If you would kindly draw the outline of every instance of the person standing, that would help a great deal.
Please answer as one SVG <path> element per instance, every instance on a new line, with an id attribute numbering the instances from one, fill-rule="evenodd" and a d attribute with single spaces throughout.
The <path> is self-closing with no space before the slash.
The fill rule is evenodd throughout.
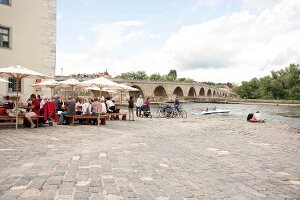
<path id="1" fill-rule="evenodd" d="M 129 121 L 134 121 L 134 103 L 133 96 L 130 96 L 129 101 L 128 99 L 128 103 L 129 117 Z"/>
<path id="2" fill-rule="evenodd" d="M 174 102 L 174 107 L 179 113 L 179 103 L 180 105 L 179 101 L 179 97 L 177 95 Z"/>
<path id="3" fill-rule="evenodd" d="M 143 105 L 144 101 L 142 97 L 143 97 L 141 94 L 137 100 L 136 105 L 136 116 L 139 117 L 141 116 L 141 108 Z"/>

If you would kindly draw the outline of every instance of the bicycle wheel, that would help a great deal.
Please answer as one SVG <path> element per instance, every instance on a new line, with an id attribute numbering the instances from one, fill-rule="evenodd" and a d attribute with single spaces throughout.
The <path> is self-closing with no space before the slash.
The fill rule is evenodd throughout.
<path id="1" fill-rule="evenodd" d="M 182 109 L 179 113 L 179 117 L 183 118 L 187 118 L 187 112 L 183 110 Z"/>
<path id="2" fill-rule="evenodd" d="M 161 117 L 161 113 L 160 110 L 157 110 L 153 112 L 153 116 L 154 118 L 158 118 Z"/>
<path id="3" fill-rule="evenodd" d="M 172 117 L 175 118 L 179 117 L 179 114 L 177 110 L 173 110 L 172 113 Z"/>

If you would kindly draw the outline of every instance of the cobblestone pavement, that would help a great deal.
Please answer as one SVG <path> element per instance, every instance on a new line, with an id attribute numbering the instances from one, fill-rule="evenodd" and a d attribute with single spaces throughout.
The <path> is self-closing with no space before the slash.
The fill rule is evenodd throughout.
<path id="1" fill-rule="evenodd" d="M 108 121 L 106 126 L 57 126 L 32 129 L 0 129 L 0 199 L 106 199 L 110 200 L 121 199 L 138 199 L 142 200 L 155 199 L 159 200 L 202 199 L 299 199 L 300 195 L 300 127 L 268 123 L 262 124 L 254 124 L 223 117 L 207 117 L 193 116 L 186 119 L 138 119 L 134 122 L 122 121 Z"/>

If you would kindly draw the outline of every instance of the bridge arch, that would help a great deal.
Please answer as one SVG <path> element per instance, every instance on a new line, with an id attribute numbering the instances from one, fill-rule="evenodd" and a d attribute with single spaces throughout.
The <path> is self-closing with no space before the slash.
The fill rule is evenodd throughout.
<path id="1" fill-rule="evenodd" d="M 203 87 L 201 87 L 199 94 L 199 96 L 205 96 L 205 91 Z"/>
<path id="2" fill-rule="evenodd" d="M 195 97 L 196 95 L 196 91 L 194 87 L 192 87 L 189 89 L 188 96 L 192 97 Z"/>
<path id="3" fill-rule="evenodd" d="M 167 94 L 165 88 L 161 86 L 159 86 L 155 88 L 154 92 L 154 96 L 158 96 L 163 97 L 167 96 Z"/>
<path id="4" fill-rule="evenodd" d="M 177 86 L 173 92 L 173 94 L 177 95 L 178 96 L 184 96 L 183 93 L 183 91 L 181 87 Z"/>
<path id="5" fill-rule="evenodd" d="M 145 96 L 144 95 L 144 92 L 143 91 L 139 86 L 135 85 L 132 85 L 134 86 L 130 86 L 137 89 L 140 91 L 129 91 L 129 95 L 134 97 L 134 99 L 136 99 L 141 95 Z"/>
<path id="6" fill-rule="evenodd" d="M 216 91 L 214 89 L 213 93 L 213 97 L 217 96 L 216 95 Z"/>
<path id="7" fill-rule="evenodd" d="M 211 89 L 208 89 L 207 94 L 206 96 L 210 96 L 208 97 L 212 96 L 212 94 Z"/>

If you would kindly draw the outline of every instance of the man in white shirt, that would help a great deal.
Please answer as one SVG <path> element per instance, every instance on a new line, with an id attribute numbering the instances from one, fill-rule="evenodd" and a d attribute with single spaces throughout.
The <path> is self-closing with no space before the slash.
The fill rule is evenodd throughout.
<path id="1" fill-rule="evenodd" d="M 139 117 L 141 116 L 141 108 L 143 105 L 144 101 L 142 97 L 144 96 L 140 95 L 136 102 L 136 116 Z"/>

